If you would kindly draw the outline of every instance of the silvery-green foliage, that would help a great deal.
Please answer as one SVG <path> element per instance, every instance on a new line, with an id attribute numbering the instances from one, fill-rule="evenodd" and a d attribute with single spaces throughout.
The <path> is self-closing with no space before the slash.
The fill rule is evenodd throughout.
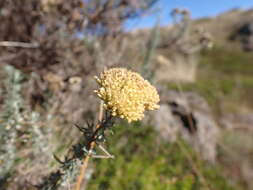
<path id="1" fill-rule="evenodd" d="M 15 161 L 16 148 L 15 145 L 17 135 L 17 131 L 20 127 L 19 123 L 23 121 L 22 113 L 22 109 L 23 101 L 21 93 L 21 84 L 23 77 L 20 71 L 10 66 L 5 66 L 4 68 L 7 75 L 5 83 L 5 87 L 6 91 L 3 96 L 4 100 L 3 110 L 0 115 L 1 120 L 0 125 L 0 159 L 1 163 L 0 172 L 0 176 L 6 176 L 11 170 Z"/>

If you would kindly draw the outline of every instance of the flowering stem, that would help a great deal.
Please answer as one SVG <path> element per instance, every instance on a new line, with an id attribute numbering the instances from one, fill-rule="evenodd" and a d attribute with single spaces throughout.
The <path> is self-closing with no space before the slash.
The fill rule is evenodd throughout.
<path id="1" fill-rule="evenodd" d="M 95 142 L 93 142 L 95 141 L 91 142 L 90 148 L 87 155 L 86 156 L 85 158 L 84 156 L 82 167 L 81 165 L 80 173 L 77 180 L 76 187 L 75 189 L 77 190 L 81 190 L 80 189 L 84 175 L 86 171 L 90 157 L 91 157 L 92 151 L 93 150 L 95 146 Z M 99 125 L 97 125 L 97 128 L 99 128 Z"/>
<path id="2" fill-rule="evenodd" d="M 84 176 L 85 173 L 87 169 L 89 160 L 92 154 L 92 152 L 96 144 L 94 139 L 93 141 L 90 142 L 89 150 L 87 155 L 84 157 L 83 162 L 83 163 L 80 169 L 80 173 L 78 177 L 76 185 L 75 190 L 80 190 L 81 186 Z M 103 113 L 103 101 L 101 101 L 99 113 L 99 121 L 102 121 Z M 98 123 L 95 128 L 95 132 L 96 131 L 101 127 Z"/>

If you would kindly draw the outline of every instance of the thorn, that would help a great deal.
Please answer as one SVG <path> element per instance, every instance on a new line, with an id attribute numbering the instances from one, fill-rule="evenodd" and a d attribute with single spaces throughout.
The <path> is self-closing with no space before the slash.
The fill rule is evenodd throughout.
<path id="1" fill-rule="evenodd" d="M 64 164 L 63 160 L 62 162 L 55 154 L 53 156 L 55 160 L 61 164 Z"/>

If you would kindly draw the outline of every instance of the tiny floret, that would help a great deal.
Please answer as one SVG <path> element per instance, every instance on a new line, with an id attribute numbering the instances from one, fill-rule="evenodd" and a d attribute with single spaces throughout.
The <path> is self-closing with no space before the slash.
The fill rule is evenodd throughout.
<path id="1" fill-rule="evenodd" d="M 100 87 L 99 89 L 94 91 L 98 97 L 104 101 L 104 108 L 110 111 L 113 116 L 117 116 L 121 118 L 125 119 L 129 122 L 133 121 L 140 120 L 144 117 L 144 110 L 154 110 L 159 108 L 158 101 L 159 103 L 159 96 L 156 89 L 146 80 L 141 77 L 138 73 L 130 71 L 126 69 L 122 68 L 112 68 L 101 73 L 99 77 L 94 77 Z"/>

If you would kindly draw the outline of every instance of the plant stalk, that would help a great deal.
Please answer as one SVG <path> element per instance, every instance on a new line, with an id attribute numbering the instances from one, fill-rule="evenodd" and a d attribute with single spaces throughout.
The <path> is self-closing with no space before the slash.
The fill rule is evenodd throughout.
<path id="1" fill-rule="evenodd" d="M 84 157 L 82 165 L 80 169 L 80 173 L 77 179 L 77 181 L 76 185 L 75 190 L 80 190 L 81 188 L 81 184 L 82 186 L 83 179 L 88 167 L 88 163 L 90 158 L 92 154 L 92 152 L 96 144 L 95 141 L 93 141 L 90 143 L 90 147 L 87 155 Z M 98 120 L 101 121 L 102 121 L 103 115 L 103 101 L 101 101 L 100 106 L 99 115 Z M 101 127 L 98 123 L 95 128 L 95 131 Z"/>

